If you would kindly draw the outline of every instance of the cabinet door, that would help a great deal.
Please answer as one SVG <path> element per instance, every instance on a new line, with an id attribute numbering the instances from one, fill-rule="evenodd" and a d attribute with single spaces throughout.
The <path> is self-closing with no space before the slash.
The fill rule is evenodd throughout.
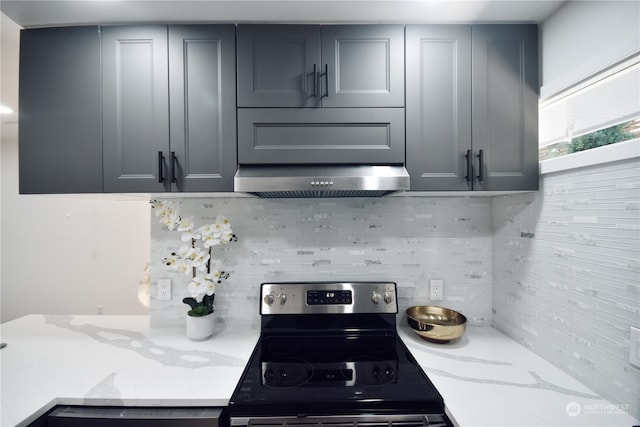
<path id="1" fill-rule="evenodd" d="M 472 27 L 473 77 L 473 144 L 476 167 L 474 189 L 485 190 L 538 190 L 538 97 L 539 93 L 537 31 L 537 25 L 478 25 Z"/>
<path id="2" fill-rule="evenodd" d="M 319 75 L 322 88 L 322 107 L 404 107 L 404 27 L 400 25 L 328 25 L 322 27 L 322 67 Z"/>
<path id="3" fill-rule="evenodd" d="M 103 79 L 103 112 L 104 192 L 162 192 L 169 189 L 169 123 L 168 100 L 167 26 L 102 27 Z"/>
<path id="4" fill-rule="evenodd" d="M 320 102 L 320 90 L 316 76 L 320 71 L 320 27 L 303 25 L 238 25 L 237 30 L 237 76 L 238 107 L 317 107 Z"/>
<path id="5" fill-rule="evenodd" d="M 102 146 L 100 102 L 100 40 L 98 27 L 71 27 L 22 30 L 20 47 L 19 114 L 19 165 L 20 193 L 102 193 Z"/>
<path id="6" fill-rule="evenodd" d="M 407 66 L 406 93 L 407 149 L 406 164 L 411 180 L 411 190 L 431 191 L 442 190 L 472 190 L 471 163 L 467 162 L 468 152 L 471 148 L 471 27 L 451 25 L 409 25 L 406 29 L 406 46 Z"/>
<path id="7" fill-rule="evenodd" d="M 233 191 L 233 175 L 236 169 L 236 163 L 235 29 L 233 25 L 186 25 L 169 27 L 170 132 L 170 144 L 173 155 L 169 156 L 177 180 L 172 186 L 172 191 Z"/>
<path id="8" fill-rule="evenodd" d="M 404 138 L 405 134 L 404 119 L 404 109 L 396 108 L 310 109 L 299 109 L 272 108 L 268 109 L 238 109 L 238 159 L 240 164 L 312 164 L 316 163 L 337 164 L 400 164 L 404 162 L 405 152 Z"/>

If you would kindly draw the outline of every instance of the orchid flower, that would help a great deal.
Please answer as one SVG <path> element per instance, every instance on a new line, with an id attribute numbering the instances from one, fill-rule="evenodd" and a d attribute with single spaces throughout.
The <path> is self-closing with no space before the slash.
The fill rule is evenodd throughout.
<path id="1" fill-rule="evenodd" d="M 208 274 L 204 276 L 204 280 L 205 290 L 206 295 L 213 295 L 215 292 L 215 284 L 214 282 L 211 274 Z"/>
<path id="2" fill-rule="evenodd" d="M 206 248 L 211 248 L 211 247 L 219 245 L 221 242 L 221 240 L 213 235 L 214 234 L 209 234 L 211 235 L 203 236 L 203 246 Z"/>
<path id="3" fill-rule="evenodd" d="M 198 301 L 202 301 L 202 297 L 206 294 L 206 288 L 201 278 L 199 277 L 194 277 L 192 281 L 188 285 L 188 290 L 193 298 L 194 298 Z"/>
<path id="4" fill-rule="evenodd" d="M 186 243 L 168 257 L 163 259 L 163 263 L 169 267 L 183 273 L 192 275 L 192 280 L 188 283 L 187 288 L 191 296 L 182 300 L 191 307 L 188 315 L 197 316 L 205 315 L 212 312 L 216 285 L 229 278 L 229 273 L 216 270 L 211 271 L 212 253 L 212 247 L 222 244 L 226 244 L 237 239 L 227 218 L 222 215 L 217 216 L 214 223 L 196 228 L 192 218 L 182 218 L 175 203 L 159 200 L 152 200 L 150 203 L 159 222 L 171 230 L 181 231 L 181 240 Z M 202 248 L 197 245 L 200 240 L 202 241 Z M 221 261 L 215 260 L 216 266 Z"/>

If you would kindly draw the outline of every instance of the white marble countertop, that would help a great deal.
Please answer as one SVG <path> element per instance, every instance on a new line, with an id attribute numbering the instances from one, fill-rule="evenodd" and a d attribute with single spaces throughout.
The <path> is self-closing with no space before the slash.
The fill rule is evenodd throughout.
<path id="1" fill-rule="evenodd" d="M 467 427 L 581 426 L 631 427 L 640 423 L 625 411 L 625 405 L 612 404 L 581 383 L 515 341 L 493 328 L 487 327 L 469 327 L 461 339 L 445 344 L 440 344 L 429 342 L 416 335 L 405 323 L 398 326 L 399 334 L 420 365 L 442 395 L 449 415 L 457 425 Z"/>
<path id="2" fill-rule="evenodd" d="M 20 426 L 28 424 L 57 404 L 148 406 L 226 406 L 258 339 L 259 331 L 246 328 L 222 327 L 208 341 L 194 342 L 187 339 L 183 330 L 149 328 L 149 316 L 65 316 L 31 315 L 0 325 L 0 340 L 8 345 L 0 351 L 0 367 L 1 403 L 0 426 Z"/>
<path id="3" fill-rule="evenodd" d="M 57 404 L 119 405 L 130 406 L 222 406 L 226 405 L 258 338 L 259 330 L 235 325 L 221 327 L 211 339 L 201 342 L 190 342 L 179 329 L 150 329 L 148 316 L 61 316 L 31 315 L 0 325 L 0 340 L 8 345 L 0 351 L 0 426 L 24 426 Z M 506 336 L 491 328 L 469 328 L 461 340 L 446 345 L 429 343 L 414 335 L 406 325 L 400 324 L 399 332 L 405 343 L 443 396 L 449 414 L 459 426 L 630 426 L 640 424 L 620 408 L 597 396 L 594 392 Z"/>

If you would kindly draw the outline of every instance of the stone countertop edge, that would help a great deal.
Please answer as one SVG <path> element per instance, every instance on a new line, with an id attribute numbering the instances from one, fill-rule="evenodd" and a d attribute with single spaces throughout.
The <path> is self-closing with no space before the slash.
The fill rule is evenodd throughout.
<path id="1" fill-rule="evenodd" d="M 31 315 L 0 325 L 0 340 L 8 345 L 0 351 L 1 395 L 0 427 L 26 426 L 58 404 L 121 406 L 226 406 L 259 337 L 259 325 L 234 323 L 232 327 L 220 322 L 214 336 L 202 342 L 189 341 L 181 328 L 149 328 L 149 316 L 94 316 Z M 609 402 L 567 374 L 492 327 L 469 327 L 461 339 L 445 344 L 430 343 L 419 337 L 400 319 L 398 333 L 411 353 L 443 396 L 449 417 L 458 426 L 572 426 L 601 425 L 627 427 L 640 423 L 623 410 L 625 402 Z"/>

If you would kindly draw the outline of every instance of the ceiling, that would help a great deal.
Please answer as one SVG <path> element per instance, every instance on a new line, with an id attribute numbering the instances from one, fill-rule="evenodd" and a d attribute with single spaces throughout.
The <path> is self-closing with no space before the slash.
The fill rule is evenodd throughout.
<path id="1" fill-rule="evenodd" d="M 73 1 L 43 0 L 1 0 L 0 10 L 23 28 L 85 24 L 141 23 L 148 22 L 177 23 L 182 22 L 271 22 L 354 23 L 366 22 L 377 23 L 389 22 L 402 23 L 474 23 L 525 22 L 540 23 L 566 2 L 554 0 L 517 0 L 507 1 L 485 0 L 424 0 L 418 1 L 396 0 L 377 1 L 365 0 L 182 0 L 167 1 L 145 0 L 77 0 Z"/>

